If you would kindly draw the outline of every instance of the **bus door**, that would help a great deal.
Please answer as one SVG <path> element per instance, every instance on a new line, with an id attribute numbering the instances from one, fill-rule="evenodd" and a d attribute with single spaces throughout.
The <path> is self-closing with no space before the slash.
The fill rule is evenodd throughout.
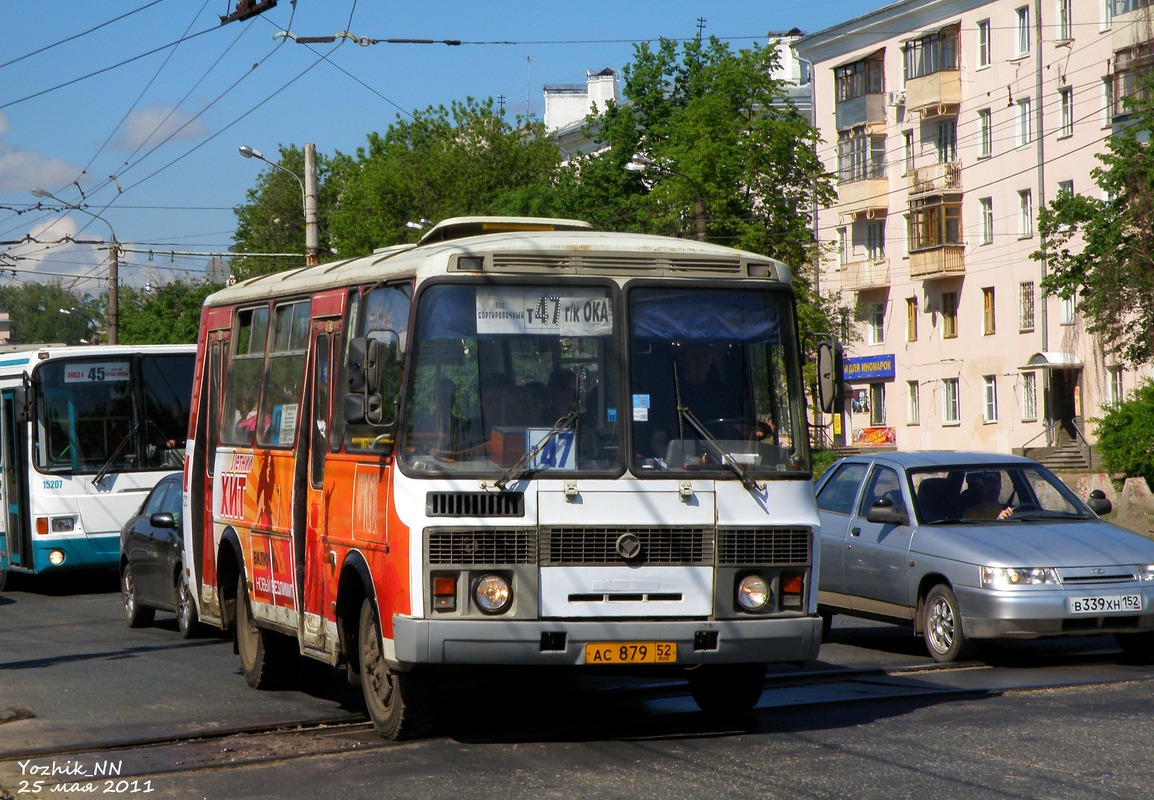
<path id="1" fill-rule="evenodd" d="M 34 568 L 31 541 L 31 526 L 29 516 L 29 501 L 27 487 L 30 479 L 27 453 L 26 425 L 18 419 L 16 404 L 16 389 L 9 388 L 0 393 L 0 488 L 0 496 L 5 512 L 0 518 L 0 537 L 6 538 L 6 546 L 0 546 L 0 550 L 6 550 L 8 558 L 7 567 L 30 569 Z M 0 557 L 0 568 L 6 567 Z"/>
<path id="2" fill-rule="evenodd" d="M 294 502 L 293 544 L 299 607 L 298 626 L 303 649 L 324 650 L 326 642 L 325 626 L 326 606 L 332 599 L 331 572 L 325 556 L 328 552 L 328 520 L 334 484 L 332 478 L 326 479 L 326 459 L 330 449 L 333 387 L 338 363 L 341 322 L 339 318 L 314 319 L 312 324 L 309 365 L 305 391 L 308 398 L 308 420 L 307 435 L 300 436 L 301 450 L 298 454 L 298 463 L 305 466 L 307 480 L 297 484 L 304 495 L 303 502 Z"/>

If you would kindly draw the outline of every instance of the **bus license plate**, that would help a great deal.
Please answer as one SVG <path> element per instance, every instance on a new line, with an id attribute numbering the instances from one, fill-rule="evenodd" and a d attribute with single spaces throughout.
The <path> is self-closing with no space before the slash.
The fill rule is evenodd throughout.
<path id="1" fill-rule="evenodd" d="M 658 663 L 675 663 L 677 659 L 677 644 L 673 642 L 592 642 L 585 645 L 585 664 L 635 664 Z"/>
<path id="2" fill-rule="evenodd" d="M 1127 594 L 1125 595 L 1077 597 L 1068 598 L 1068 609 L 1071 614 L 1125 613 L 1129 612 L 1138 613 L 1142 612 L 1142 597 L 1137 594 Z"/>

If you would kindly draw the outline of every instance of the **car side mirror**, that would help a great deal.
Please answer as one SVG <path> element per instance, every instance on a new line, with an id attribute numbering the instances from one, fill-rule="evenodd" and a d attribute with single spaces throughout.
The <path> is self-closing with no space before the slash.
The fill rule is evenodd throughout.
<path id="1" fill-rule="evenodd" d="M 1106 496 L 1103 490 L 1099 489 L 1095 489 L 1090 492 L 1087 500 L 1087 504 L 1094 513 L 1100 516 L 1110 513 L 1112 509 L 1112 503 Z"/>
<path id="2" fill-rule="evenodd" d="M 909 525 L 908 516 L 895 508 L 893 502 L 890 498 L 882 497 L 874 501 L 867 513 L 866 518 L 869 522 L 881 524 L 904 525 Z"/>
<path id="3" fill-rule="evenodd" d="M 176 528 L 176 523 L 174 515 L 169 512 L 158 512 L 150 515 L 150 524 L 156 528 Z"/>

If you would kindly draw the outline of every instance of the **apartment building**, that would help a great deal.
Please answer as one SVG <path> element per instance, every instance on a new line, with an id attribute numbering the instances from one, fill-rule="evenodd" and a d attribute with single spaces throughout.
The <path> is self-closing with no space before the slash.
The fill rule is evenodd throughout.
<path id="1" fill-rule="evenodd" d="M 1089 175 L 1114 127 L 1125 122 L 1122 99 L 1132 88 L 1132 67 L 1151 38 L 1149 0 L 904 0 L 798 40 L 794 48 L 812 66 L 815 119 L 824 140 L 821 156 L 838 183 L 839 203 L 819 213 L 820 237 L 836 244 L 819 268 L 820 291 L 836 290 L 853 312 L 847 323 L 847 379 L 853 392 L 845 415 L 832 421 L 838 443 L 895 446 L 899 449 L 974 449 L 1006 453 L 1050 445 L 1094 443 L 1094 419 L 1150 375 L 1117 365 L 1085 331 L 1075 301 L 1043 296 L 1040 287 L 1046 265 L 1030 257 L 1039 247 L 1037 210 L 1063 191 L 1098 193 Z"/>

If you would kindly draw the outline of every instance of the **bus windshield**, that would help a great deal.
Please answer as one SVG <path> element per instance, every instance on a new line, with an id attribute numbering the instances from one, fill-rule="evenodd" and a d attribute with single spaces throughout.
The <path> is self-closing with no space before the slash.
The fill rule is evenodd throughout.
<path id="1" fill-rule="evenodd" d="M 410 382 L 402 450 L 406 464 L 417 470 L 485 470 L 519 468 L 530 470 L 606 470 L 616 468 L 619 458 L 613 311 L 610 289 L 606 286 L 506 285 L 440 285 L 432 286 L 421 295 L 410 365 Z"/>
<path id="2" fill-rule="evenodd" d="M 627 291 L 626 324 L 617 324 L 613 293 L 608 285 L 538 284 L 433 285 L 420 296 L 412 349 L 401 452 L 405 465 L 416 471 L 554 472 L 623 470 L 627 465 L 646 477 L 683 475 L 690 470 L 731 478 L 734 463 L 752 474 L 809 471 L 810 464 L 790 294 L 765 287 L 718 290 L 704 285 L 641 285 Z M 628 333 L 629 367 L 619 363 L 617 340 Z"/>
<path id="3" fill-rule="evenodd" d="M 36 467 L 41 471 L 56 473 L 95 473 L 107 468 L 119 471 L 134 470 L 179 469 L 182 463 L 192 377 L 193 354 L 143 355 L 126 354 L 96 358 L 53 359 L 42 364 L 33 375 L 37 404 L 33 440 Z"/>

